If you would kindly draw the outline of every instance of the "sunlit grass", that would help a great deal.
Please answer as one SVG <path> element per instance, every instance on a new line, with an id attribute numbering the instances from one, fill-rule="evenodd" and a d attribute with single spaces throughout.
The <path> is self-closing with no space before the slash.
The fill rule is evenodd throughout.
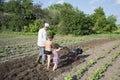
<path id="1" fill-rule="evenodd" d="M 0 34 L 0 41 L 4 42 L 7 41 L 17 40 L 22 39 L 27 39 L 36 38 L 37 34 L 38 33 L 29 33 L 15 32 L 3 32 L 1 33 Z"/>
<path id="2" fill-rule="evenodd" d="M 82 36 L 78 36 L 68 35 L 61 36 L 63 35 L 55 35 L 54 42 L 56 42 L 62 45 L 69 45 L 77 43 L 91 41 L 92 40 L 104 38 L 113 39 L 119 39 L 120 38 L 120 34 L 110 33 L 106 34 L 94 34 Z M 32 38 L 36 39 L 37 42 L 37 33 L 28 33 L 14 32 L 3 32 L 1 33 L 0 34 L 0 41 L 4 42 L 9 41 L 23 39 L 34 39 Z"/>

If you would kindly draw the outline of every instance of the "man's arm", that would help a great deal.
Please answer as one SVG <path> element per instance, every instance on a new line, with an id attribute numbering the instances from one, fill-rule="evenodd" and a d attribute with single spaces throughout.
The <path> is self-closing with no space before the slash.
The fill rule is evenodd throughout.
<path id="1" fill-rule="evenodd" d="M 47 41 L 47 36 L 45 30 L 42 34 L 42 40 L 45 44 L 46 39 Z"/>

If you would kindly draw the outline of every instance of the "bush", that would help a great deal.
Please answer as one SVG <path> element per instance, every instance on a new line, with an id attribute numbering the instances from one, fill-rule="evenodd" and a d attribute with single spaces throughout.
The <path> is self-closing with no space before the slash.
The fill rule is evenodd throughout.
<path id="1" fill-rule="evenodd" d="M 30 32 L 38 32 L 39 29 L 43 27 L 42 23 L 41 23 L 38 21 L 34 21 L 34 23 L 30 23 L 29 26 Z"/>
<path id="2" fill-rule="evenodd" d="M 55 34 L 56 33 L 52 30 L 47 30 L 47 35 L 50 36 L 48 35 L 54 36 Z"/>

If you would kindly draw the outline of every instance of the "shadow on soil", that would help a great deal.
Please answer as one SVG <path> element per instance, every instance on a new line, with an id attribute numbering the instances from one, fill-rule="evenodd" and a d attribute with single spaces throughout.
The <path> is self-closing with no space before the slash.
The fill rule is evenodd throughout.
<path id="1" fill-rule="evenodd" d="M 83 62 L 85 62 L 85 58 L 86 58 L 91 55 L 82 55 L 84 54 L 75 56 L 73 55 L 72 57 L 68 57 L 67 53 L 66 55 L 61 56 L 61 61 L 59 67 L 59 68 L 66 67 L 70 65 L 75 62 L 79 61 L 79 64 Z"/>

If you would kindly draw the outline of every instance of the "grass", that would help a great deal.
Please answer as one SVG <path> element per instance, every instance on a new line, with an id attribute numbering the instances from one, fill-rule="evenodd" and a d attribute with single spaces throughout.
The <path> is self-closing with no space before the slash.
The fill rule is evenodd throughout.
<path id="1" fill-rule="evenodd" d="M 63 36 L 61 35 L 55 35 L 54 42 L 56 42 L 62 45 L 71 45 L 76 43 L 85 42 L 93 40 L 102 38 L 115 39 L 119 39 L 120 37 L 120 35 L 116 33 L 109 33 L 107 34 L 94 34 L 82 36 L 78 36 L 68 35 Z M 3 42 L 15 40 L 19 40 L 22 39 L 20 40 L 27 39 L 37 39 L 37 33 L 33 33 L 27 32 L 29 33 L 16 32 L 12 32 L 4 31 L 6 32 L 1 32 L 0 35 L 0 42 Z"/>
<path id="2" fill-rule="evenodd" d="M 106 38 L 115 39 L 119 39 L 120 37 L 120 35 L 115 33 L 108 33 L 106 34 L 94 34 L 90 35 L 90 37 L 101 38 Z"/>
<path id="3" fill-rule="evenodd" d="M 36 38 L 37 37 L 37 33 L 29 33 L 15 32 L 9 32 L 5 31 L 7 32 L 1 32 L 0 35 L 0 41 L 4 42 L 7 41 L 17 40 L 22 39 L 27 39 Z"/>

